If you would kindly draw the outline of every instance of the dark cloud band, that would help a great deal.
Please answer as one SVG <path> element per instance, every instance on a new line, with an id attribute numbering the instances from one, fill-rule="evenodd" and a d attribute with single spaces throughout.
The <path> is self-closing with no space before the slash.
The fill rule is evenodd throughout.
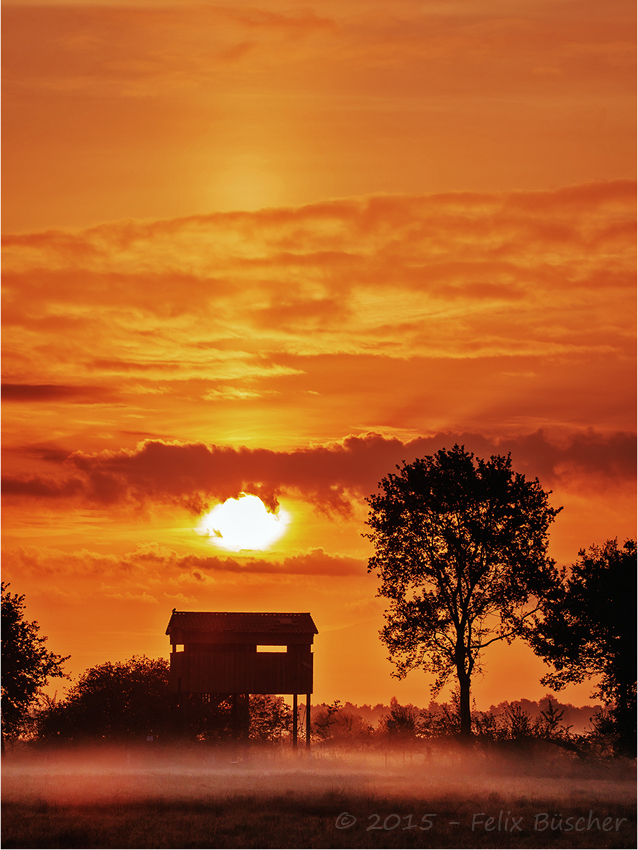
<path id="1" fill-rule="evenodd" d="M 404 441 L 374 433 L 348 437 L 338 442 L 288 451 L 210 445 L 200 442 L 145 440 L 132 450 L 106 451 L 95 454 L 76 452 L 67 457 L 66 466 L 73 471 L 61 476 L 5 476 L 4 492 L 8 495 L 49 499 L 76 498 L 87 504 L 107 506 L 119 504 L 174 503 L 198 515 L 214 503 L 248 492 L 259 496 L 273 509 L 282 496 L 302 497 L 326 513 L 351 514 L 352 504 L 375 490 L 379 480 L 401 463 L 459 443 L 483 457 L 511 452 L 515 468 L 532 478 L 538 477 L 544 486 L 552 486 L 583 475 L 618 481 L 634 479 L 636 467 L 636 438 L 630 433 L 603 435 L 589 431 L 571 434 L 559 444 L 551 440 L 542 430 L 532 434 L 500 440 L 476 433 L 443 433 Z"/>

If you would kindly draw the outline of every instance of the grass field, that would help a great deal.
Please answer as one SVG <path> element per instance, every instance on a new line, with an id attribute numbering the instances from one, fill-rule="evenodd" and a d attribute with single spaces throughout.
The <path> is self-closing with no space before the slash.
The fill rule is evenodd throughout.
<path id="1" fill-rule="evenodd" d="M 73 756 L 8 760 L 3 779 L 3 848 L 111 848 L 260 848 L 561 847 L 636 848 L 635 784 L 632 765 L 586 766 L 543 758 L 488 759 L 446 754 L 383 754 L 340 756 L 316 752 L 310 758 L 285 754 L 277 756 L 173 752 L 151 757 L 104 751 Z"/>

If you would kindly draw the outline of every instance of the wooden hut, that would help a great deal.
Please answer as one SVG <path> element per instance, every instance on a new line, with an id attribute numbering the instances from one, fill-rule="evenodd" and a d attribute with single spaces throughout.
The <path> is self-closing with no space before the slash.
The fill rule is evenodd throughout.
<path id="1" fill-rule="evenodd" d="M 293 746 L 297 745 L 297 694 L 306 694 L 306 745 L 310 746 L 310 696 L 313 691 L 313 663 L 312 644 L 317 630 L 310 613 L 185 612 L 173 610 L 166 632 L 171 642 L 170 669 L 170 686 L 173 693 L 180 695 L 192 694 L 233 696 L 234 716 L 243 715 L 243 724 L 247 725 L 248 694 L 280 694 L 293 696 Z"/>

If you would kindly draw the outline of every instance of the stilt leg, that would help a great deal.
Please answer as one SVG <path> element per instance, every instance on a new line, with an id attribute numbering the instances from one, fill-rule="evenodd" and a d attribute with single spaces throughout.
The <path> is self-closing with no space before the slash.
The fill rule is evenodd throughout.
<path id="1" fill-rule="evenodd" d="M 250 732 L 250 702 L 249 693 L 242 696 L 244 701 L 243 705 L 242 732 L 242 736 L 245 740 L 247 744 Z"/>
<path id="2" fill-rule="evenodd" d="M 237 741 L 239 737 L 239 704 L 240 696 L 237 694 L 232 694 L 232 735 L 234 740 Z"/>

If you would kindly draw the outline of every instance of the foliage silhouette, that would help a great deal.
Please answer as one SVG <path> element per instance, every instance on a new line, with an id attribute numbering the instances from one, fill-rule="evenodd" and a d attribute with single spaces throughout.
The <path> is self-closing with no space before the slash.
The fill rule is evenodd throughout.
<path id="1" fill-rule="evenodd" d="M 543 739 L 580 753 L 589 749 L 585 736 L 576 736 L 571 733 L 571 728 L 561 723 L 565 711 L 558 709 L 549 698 L 546 710 L 541 709 L 539 716 L 534 717 L 518 702 L 503 702 L 497 710 L 483 711 L 473 710 L 471 716 L 473 731 L 478 741 L 486 743 L 493 742 L 511 742 L 524 743 L 539 739 Z M 459 689 L 453 693 L 451 704 L 439 704 L 432 702 L 427 710 L 421 711 L 416 725 L 417 735 L 424 739 L 436 739 L 456 737 L 460 731 Z"/>
<path id="2" fill-rule="evenodd" d="M 616 735 L 617 754 L 636 755 L 636 570 L 637 566 L 636 541 L 628 540 L 621 549 L 615 539 L 607 541 L 603 547 L 592 546 L 588 551 L 582 549 L 568 577 L 563 570 L 562 579 L 543 601 L 542 614 L 528 631 L 528 639 L 535 652 L 554 667 L 541 681 L 557 690 L 595 675 L 602 676 L 599 686 L 592 696 L 601 698 L 610 709 L 599 718 L 599 726 Z"/>
<path id="3" fill-rule="evenodd" d="M 549 738 L 569 736 L 570 732 L 571 726 L 560 725 L 565 713 L 564 710 L 557 710 L 550 698 L 546 711 L 541 709 L 541 715 L 536 725 L 536 732 L 542 736 Z"/>
<path id="4" fill-rule="evenodd" d="M 61 665 L 71 656 L 64 657 L 51 652 L 45 648 L 46 637 L 39 635 L 40 627 L 37 622 L 27 622 L 24 617 L 24 596 L 10 593 L 8 583 L 1 583 L 2 654 L 2 751 L 4 752 L 5 738 L 12 739 L 19 735 L 28 719 L 29 708 L 37 701 L 40 689 L 45 685 L 50 677 L 66 677 Z"/>
<path id="5" fill-rule="evenodd" d="M 292 727 L 292 712 L 282 696 L 264 695 L 251 695 L 249 700 L 250 710 L 250 719 L 249 736 L 250 740 L 274 743 L 279 742 L 284 734 L 290 731 Z"/>
<path id="6" fill-rule="evenodd" d="M 119 741 L 145 740 L 147 736 L 169 736 L 175 727 L 175 700 L 168 688 L 169 665 L 165 659 L 151 659 L 144 656 L 134 656 L 126 662 L 106 663 L 87 669 L 70 689 L 65 698 L 49 706 L 41 715 L 39 738 L 48 741 L 72 741 L 90 740 Z"/>
<path id="7" fill-rule="evenodd" d="M 230 740 L 233 736 L 232 699 L 226 695 L 182 695 L 181 700 L 188 700 L 186 723 L 178 707 L 176 697 L 169 689 L 169 662 L 162 658 L 154 659 L 143 656 L 133 656 L 129 661 L 102 664 L 86 670 L 62 700 L 46 700 L 37 720 L 39 741 L 53 743 L 90 741 L 115 742 L 145 742 L 147 737 L 162 741 L 184 735 L 189 739 L 209 742 Z M 250 695 L 250 739 L 277 743 L 291 728 L 292 712 L 282 697 L 267 695 Z"/>
<path id="8" fill-rule="evenodd" d="M 359 713 L 344 708 L 339 700 L 335 700 L 331 705 L 322 704 L 314 709 L 311 730 L 313 736 L 319 743 L 344 744 L 351 745 L 355 743 L 359 744 L 368 742 L 374 728 L 361 717 Z"/>
<path id="9" fill-rule="evenodd" d="M 390 705 L 390 712 L 381 719 L 381 728 L 391 733 L 395 740 L 404 740 L 414 738 L 417 732 L 417 726 L 419 715 L 419 710 L 410 704 L 404 706 L 399 704 L 396 697 L 392 697 Z"/>
<path id="10" fill-rule="evenodd" d="M 386 625 L 380 634 L 401 679 L 412 669 L 421 668 L 437 676 L 431 691 L 437 694 L 453 674 L 460 685 L 460 735 L 471 736 L 470 688 L 472 675 L 480 670 L 481 651 L 496 640 L 511 640 L 523 632 L 525 624 L 536 608 L 537 601 L 556 581 L 556 567 L 547 555 L 547 529 L 561 509 L 552 509 L 537 479 L 530 481 L 512 470 L 510 456 L 492 456 L 488 462 L 475 457 L 457 444 L 452 448 L 399 467 L 399 474 L 389 474 L 379 485 L 381 492 L 367 498 L 370 509 L 367 523 L 373 531 L 366 535 L 374 544 L 375 554 L 369 561 L 368 572 L 376 572 L 382 581 L 378 593 L 390 601 Z"/>

